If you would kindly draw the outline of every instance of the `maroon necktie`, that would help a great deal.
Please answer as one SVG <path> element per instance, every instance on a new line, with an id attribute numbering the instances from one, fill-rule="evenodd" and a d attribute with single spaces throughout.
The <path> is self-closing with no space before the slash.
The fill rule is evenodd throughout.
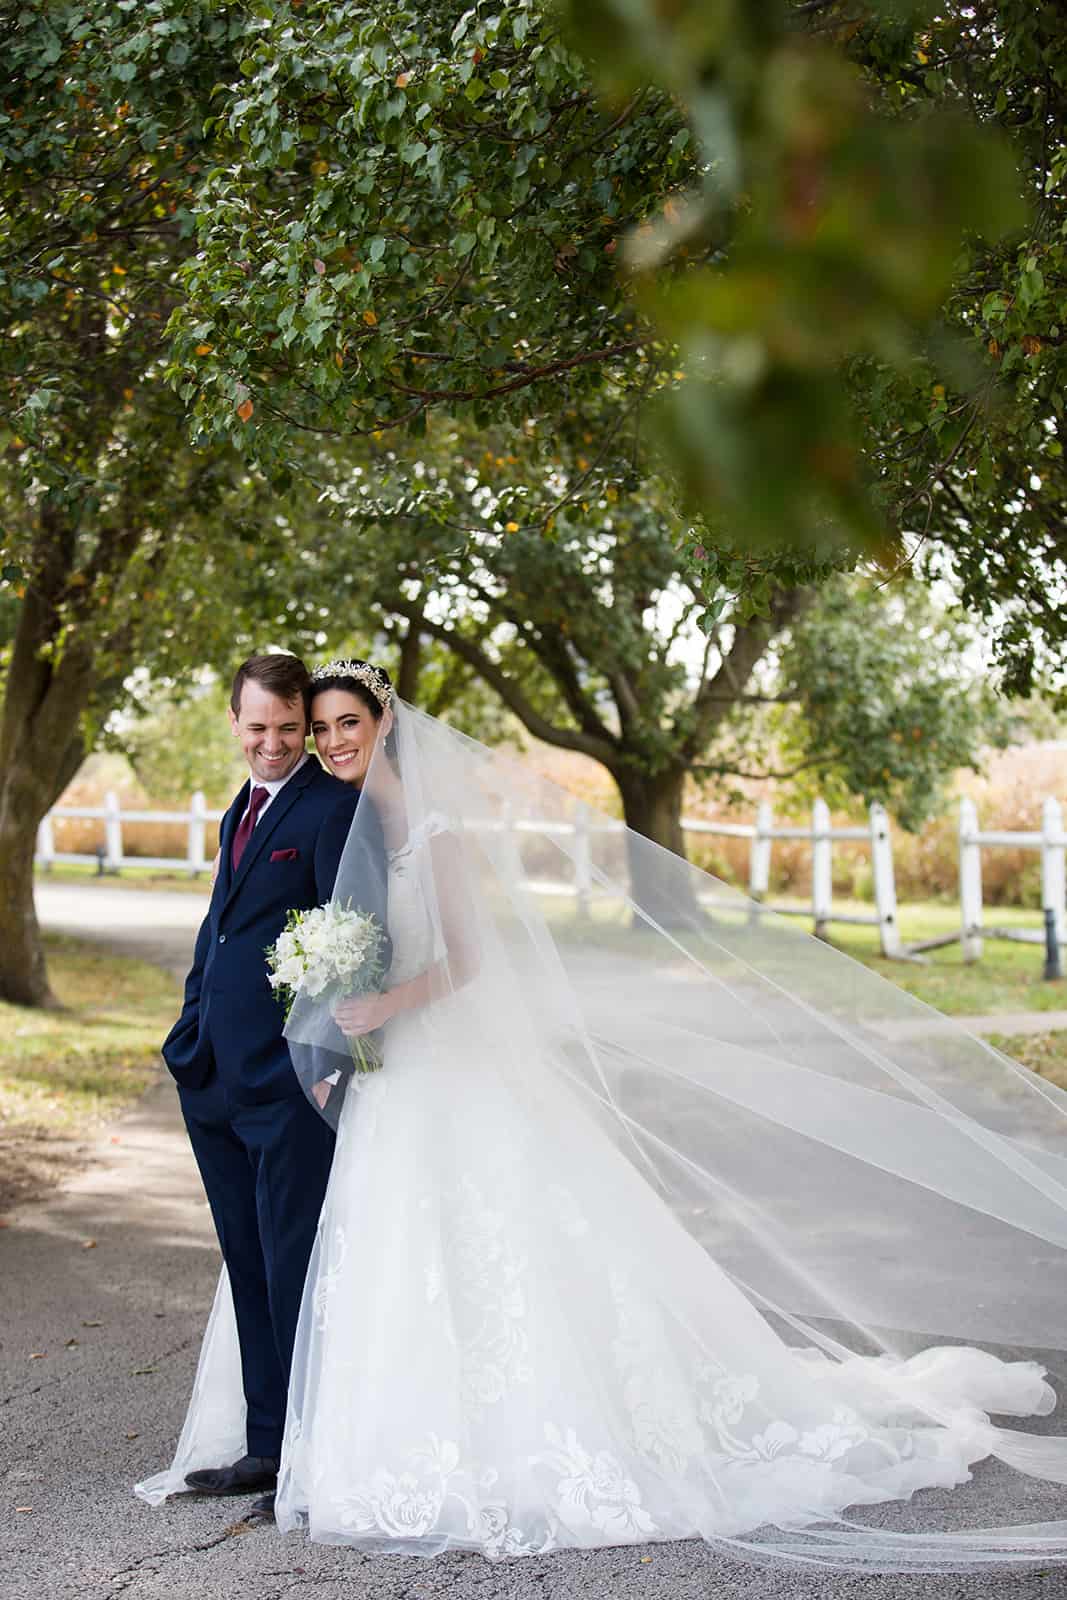
<path id="1" fill-rule="evenodd" d="M 248 808 L 237 829 L 233 839 L 231 856 L 233 872 L 237 871 L 245 849 L 254 829 L 260 811 L 269 796 L 269 792 L 265 787 L 257 786 L 252 788 Z"/>

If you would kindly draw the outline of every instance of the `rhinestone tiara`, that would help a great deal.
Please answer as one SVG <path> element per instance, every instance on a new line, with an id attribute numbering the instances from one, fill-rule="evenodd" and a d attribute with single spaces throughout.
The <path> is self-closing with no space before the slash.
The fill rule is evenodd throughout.
<path id="1" fill-rule="evenodd" d="M 390 705 L 392 698 L 392 688 L 381 671 L 369 663 L 343 659 L 334 659 L 315 668 L 310 675 L 312 686 L 325 679 L 340 677 L 348 678 L 360 683 L 368 689 L 383 710 Z"/>

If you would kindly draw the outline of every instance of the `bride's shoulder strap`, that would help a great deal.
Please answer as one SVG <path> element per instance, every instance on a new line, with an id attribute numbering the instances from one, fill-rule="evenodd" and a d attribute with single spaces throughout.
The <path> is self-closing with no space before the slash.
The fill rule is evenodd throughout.
<path id="1" fill-rule="evenodd" d="M 452 819 L 442 811 L 436 810 L 428 812 L 414 830 L 412 836 L 413 842 L 419 847 L 439 835 L 454 831 L 454 825 Z"/>

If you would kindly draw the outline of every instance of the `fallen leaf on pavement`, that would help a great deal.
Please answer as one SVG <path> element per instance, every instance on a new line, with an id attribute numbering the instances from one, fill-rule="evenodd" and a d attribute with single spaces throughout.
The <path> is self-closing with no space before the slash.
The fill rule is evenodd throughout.
<path id="1" fill-rule="evenodd" d="M 78 1347 L 79 1341 L 75 1338 L 69 1338 L 65 1346 L 67 1349 Z"/>
<path id="2" fill-rule="evenodd" d="M 85 1328 L 98 1328 L 103 1326 L 102 1322 L 98 1320 L 83 1320 L 81 1325 Z"/>
<path id="3" fill-rule="evenodd" d="M 149 1365 L 141 1368 L 133 1369 L 133 1375 L 147 1375 L 154 1374 L 157 1369 L 153 1366 Z"/>
<path id="4" fill-rule="evenodd" d="M 33 1511 L 33 1506 L 17 1506 L 15 1509 L 16 1513 L 28 1513 Z"/>
<path id="5" fill-rule="evenodd" d="M 83 1250 L 89 1250 L 97 1247 L 97 1241 L 94 1239 L 90 1239 L 83 1242 L 82 1246 Z"/>
<path id="6" fill-rule="evenodd" d="M 33 1361 L 46 1358 L 47 1352 L 34 1352 L 29 1355 L 29 1360 Z"/>
<path id="7" fill-rule="evenodd" d="M 139 1433 L 136 1431 L 127 1431 L 126 1436 L 127 1440 L 134 1440 L 139 1437 Z"/>

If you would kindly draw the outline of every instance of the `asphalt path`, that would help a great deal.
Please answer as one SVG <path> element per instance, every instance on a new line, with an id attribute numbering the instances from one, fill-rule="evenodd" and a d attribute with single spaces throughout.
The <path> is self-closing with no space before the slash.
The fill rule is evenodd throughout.
<path id="1" fill-rule="evenodd" d="M 494 1564 L 461 1553 L 434 1558 L 370 1557 L 238 1521 L 245 1502 L 180 1499 L 152 1509 L 133 1497 L 132 1483 L 166 1464 L 181 1425 L 218 1269 L 217 1246 L 169 1081 L 163 1077 L 142 1101 L 100 1137 L 89 1168 L 46 1202 L 15 1214 L 0 1234 L 0 1592 L 4 1600 L 94 1600 L 121 1595 L 130 1600 L 275 1600 L 307 1594 L 325 1600 L 674 1600 L 931 1600 L 1065 1600 L 1067 1574 L 1035 1571 L 939 1577 L 859 1577 L 788 1567 L 756 1568 L 696 1542 L 553 1555 Z M 38 902 L 44 924 L 104 939 L 110 945 L 184 971 L 204 901 L 198 896 L 47 885 Z M 1063 1490 L 1035 1484 L 1033 1520 L 1063 1515 Z M 995 1520 L 1001 1474 L 978 1467 L 984 1521 Z"/>

